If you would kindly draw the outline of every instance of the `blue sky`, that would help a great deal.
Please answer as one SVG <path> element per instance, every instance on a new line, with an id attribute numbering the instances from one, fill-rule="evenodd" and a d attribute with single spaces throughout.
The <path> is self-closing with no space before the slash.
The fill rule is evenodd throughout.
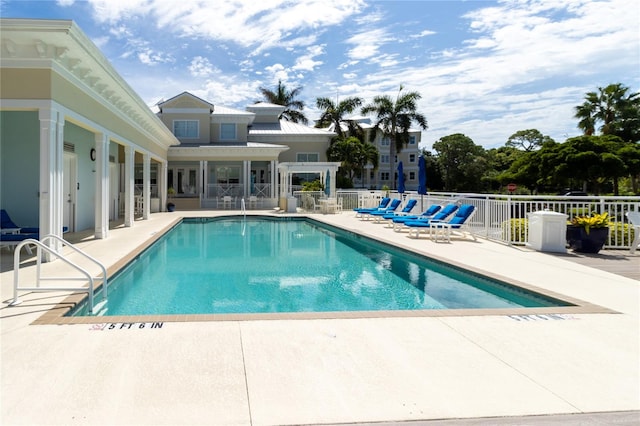
<path id="1" fill-rule="evenodd" d="M 0 0 L 1 17 L 61 19 L 73 19 L 101 50 L 130 85 L 149 106 L 186 90 L 215 104 L 242 109 L 260 99 L 259 87 L 275 88 L 280 78 L 288 88 L 303 87 L 300 98 L 306 103 L 305 113 L 310 120 L 318 118 L 315 98 L 359 96 L 368 102 L 381 93 L 395 97 L 400 85 L 422 95 L 418 110 L 427 117 L 429 128 L 424 134 L 422 146 L 431 149 L 432 143 L 449 134 L 463 133 L 485 148 L 502 147 L 510 135 L 520 130 L 535 128 L 559 141 L 578 134 L 573 107 L 582 103 L 585 93 L 612 83 L 622 83 L 635 92 L 640 88 L 640 2 L 625 0 L 492 1 L 368 0 L 239 0 L 235 1 L 191 0 L 87 0 L 12 1 Z"/>

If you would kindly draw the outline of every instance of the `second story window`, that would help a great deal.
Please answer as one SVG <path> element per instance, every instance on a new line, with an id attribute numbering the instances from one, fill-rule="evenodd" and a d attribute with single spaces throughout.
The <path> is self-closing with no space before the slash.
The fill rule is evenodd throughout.
<path id="1" fill-rule="evenodd" d="M 387 164 L 389 163 L 389 155 L 381 155 L 380 158 L 380 163 Z"/>
<path id="2" fill-rule="evenodd" d="M 237 139 L 236 128 L 236 124 L 232 123 L 224 123 L 220 124 L 220 140 L 235 140 Z"/>
<path id="3" fill-rule="evenodd" d="M 297 162 L 317 162 L 319 161 L 319 157 L 318 153 L 297 153 L 296 158 Z"/>
<path id="4" fill-rule="evenodd" d="M 188 138 L 197 139 L 199 136 L 199 120 L 175 120 L 173 123 L 173 132 L 176 138 Z"/>
<path id="5" fill-rule="evenodd" d="M 414 162 L 416 161 L 416 155 L 414 154 L 410 154 L 409 157 L 409 162 L 413 163 Z"/>
<path id="6" fill-rule="evenodd" d="M 383 146 L 389 146 L 390 144 L 390 138 L 388 137 L 383 137 L 381 140 L 380 145 Z"/>
<path id="7" fill-rule="evenodd" d="M 409 145 L 413 145 L 416 144 L 416 137 L 414 136 L 410 136 L 409 139 Z"/>

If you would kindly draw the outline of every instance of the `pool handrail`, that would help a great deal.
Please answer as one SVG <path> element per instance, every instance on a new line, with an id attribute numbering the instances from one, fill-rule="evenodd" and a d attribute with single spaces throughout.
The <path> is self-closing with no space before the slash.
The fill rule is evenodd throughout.
<path id="1" fill-rule="evenodd" d="M 107 300 L 107 293 L 108 281 L 106 269 L 103 264 L 93 257 L 67 241 L 56 235 L 50 234 L 43 237 L 39 240 L 35 239 L 26 239 L 16 246 L 14 256 L 14 295 L 10 306 L 15 306 L 21 303 L 18 297 L 19 290 L 36 292 L 53 291 L 64 291 L 87 292 L 90 312 L 94 313 L 94 279 L 102 280 L 103 298 Z M 36 256 L 36 287 L 19 287 L 20 253 L 22 248 L 30 245 L 35 245 L 37 249 Z M 70 266 L 80 272 L 85 277 L 42 277 L 41 265 L 43 257 L 43 251 L 48 254 L 54 256 Z M 102 278 L 94 277 L 84 268 L 70 260 L 61 253 L 62 247 L 58 244 L 54 244 L 56 249 L 50 247 L 44 243 L 51 240 L 70 248 L 77 253 L 99 266 L 102 273 Z M 40 286 L 41 281 L 84 281 L 86 277 L 89 282 L 88 287 L 50 287 L 44 288 Z"/>

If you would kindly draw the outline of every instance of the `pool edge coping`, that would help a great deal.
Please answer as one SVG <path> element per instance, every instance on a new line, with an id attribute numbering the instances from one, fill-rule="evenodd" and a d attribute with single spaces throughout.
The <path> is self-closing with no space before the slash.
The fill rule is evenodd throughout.
<path id="1" fill-rule="evenodd" d="M 33 321 L 29 325 L 61 325 L 84 324 L 168 322 L 244 321 L 269 320 L 314 320 L 384 318 L 497 316 L 509 316 L 565 314 L 622 314 L 617 311 L 556 292 L 528 284 L 518 280 L 435 255 L 416 252 L 410 247 L 395 241 L 372 238 L 380 243 L 389 245 L 401 250 L 491 279 L 570 304 L 572 306 L 484 309 L 455 309 L 355 311 L 302 312 L 274 313 L 221 314 L 149 315 L 125 316 L 92 316 L 78 317 L 64 316 L 86 298 L 86 293 L 72 293 Z M 204 217 L 195 215 L 184 216 L 180 215 L 113 264 L 107 268 L 107 276 L 111 277 L 185 219 Z M 325 222 L 306 214 L 289 215 L 261 213 L 256 215 L 276 218 L 291 217 L 310 220 L 367 238 L 372 237 L 355 229 L 342 226 L 338 224 Z M 220 217 L 241 215 L 228 213 Z M 95 291 L 99 291 L 102 284 L 96 287 Z"/>

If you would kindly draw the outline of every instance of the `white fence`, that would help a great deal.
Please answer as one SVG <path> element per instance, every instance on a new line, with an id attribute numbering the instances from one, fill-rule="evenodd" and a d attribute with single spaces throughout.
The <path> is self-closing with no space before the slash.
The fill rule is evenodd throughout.
<path id="1" fill-rule="evenodd" d="M 609 237 L 605 247 L 618 249 L 629 248 L 633 238 L 633 229 L 628 224 L 625 213 L 629 211 L 640 211 L 640 197 L 584 196 L 575 197 L 555 196 L 512 196 L 492 194 L 430 193 L 423 196 L 413 192 L 407 192 L 402 195 L 403 200 L 414 199 L 418 201 L 416 211 L 425 211 L 431 204 L 456 203 L 473 204 L 477 210 L 470 225 L 471 230 L 478 236 L 522 246 L 528 242 L 528 213 L 541 210 L 548 210 L 566 214 L 569 220 L 577 215 L 588 215 L 593 212 L 601 213 L 608 212 L 611 223 Z M 337 190 L 337 197 L 343 199 L 344 211 L 349 211 L 356 207 L 375 206 L 386 193 L 382 191 Z M 401 196 L 396 192 L 390 192 L 388 196 L 397 198 Z M 313 193 L 315 197 L 320 197 L 323 193 Z"/>

